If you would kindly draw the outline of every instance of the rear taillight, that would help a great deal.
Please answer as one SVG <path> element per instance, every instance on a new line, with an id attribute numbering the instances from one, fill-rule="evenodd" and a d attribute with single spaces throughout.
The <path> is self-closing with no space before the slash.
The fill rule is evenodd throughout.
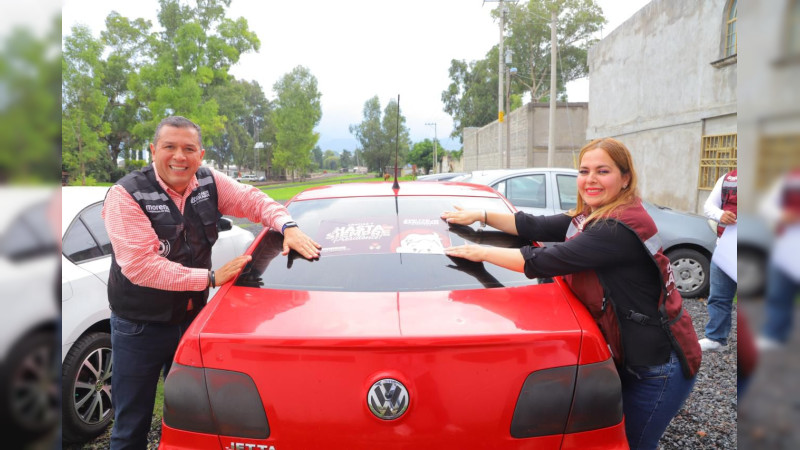
<path id="1" fill-rule="evenodd" d="M 622 411 L 621 384 L 613 362 L 611 359 L 603 362 L 577 366 L 573 365 L 542 370 L 531 373 L 526 379 L 517 401 L 510 429 L 511 436 L 515 438 L 524 438 L 585 431 L 609 427 L 620 423 L 623 416 Z"/>
<path id="2" fill-rule="evenodd" d="M 572 433 L 604 428 L 618 424 L 622 421 L 623 415 L 621 385 L 619 376 L 612 359 L 601 362 L 579 366 L 574 397 L 569 421 L 565 433 Z"/>
<path id="3" fill-rule="evenodd" d="M 191 367 L 173 363 L 172 368 L 165 382 L 164 393 L 164 423 L 170 427 L 200 433 L 217 434 L 255 439 L 267 439 L 270 433 L 268 422 L 258 391 L 252 379 L 247 375 L 239 372 Z"/>
<path id="4" fill-rule="evenodd" d="M 519 396 L 512 421 L 510 432 L 513 438 L 524 438 L 557 434 L 563 434 L 567 422 L 574 390 L 576 373 L 576 366 L 572 365 L 533 372 L 527 377 Z"/>

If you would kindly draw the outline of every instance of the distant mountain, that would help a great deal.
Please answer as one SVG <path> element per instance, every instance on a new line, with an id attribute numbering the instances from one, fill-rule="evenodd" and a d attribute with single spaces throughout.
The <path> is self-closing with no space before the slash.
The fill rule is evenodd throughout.
<path id="1" fill-rule="evenodd" d="M 358 146 L 358 141 L 353 138 L 340 138 L 326 139 L 322 136 L 318 143 L 319 147 L 324 151 L 329 149 L 340 155 L 343 150 L 347 150 L 352 153 Z"/>
<path id="2" fill-rule="evenodd" d="M 323 151 L 327 150 L 331 150 L 340 155 L 343 150 L 348 150 L 352 153 L 359 145 L 357 140 L 353 138 L 338 138 L 326 139 L 321 137 L 321 138 L 318 144 Z M 440 145 L 449 150 L 455 150 L 460 149 L 462 145 L 458 141 L 457 139 L 447 138 L 439 138 Z M 412 142 L 416 142 L 412 138 Z"/>

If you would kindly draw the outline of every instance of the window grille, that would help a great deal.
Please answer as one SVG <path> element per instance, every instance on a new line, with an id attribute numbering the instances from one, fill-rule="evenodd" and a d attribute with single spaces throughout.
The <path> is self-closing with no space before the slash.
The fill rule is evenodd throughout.
<path id="1" fill-rule="evenodd" d="M 800 0 L 793 0 L 789 13 L 787 16 L 786 44 L 787 56 L 796 56 L 800 55 Z"/>
<path id="2" fill-rule="evenodd" d="M 761 136 L 759 139 L 757 157 L 757 170 L 755 184 L 756 190 L 761 191 L 769 188 L 778 178 L 784 174 L 787 170 L 800 167 L 800 135 L 796 134 L 781 134 L 783 135 Z"/>
<path id="3" fill-rule="evenodd" d="M 737 34 L 736 30 L 737 16 L 737 0 L 732 0 L 729 7 L 727 20 L 726 21 L 726 43 L 725 56 L 728 57 L 737 54 Z"/>
<path id="4" fill-rule="evenodd" d="M 698 182 L 698 188 L 702 190 L 712 190 L 716 182 L 721 176 L 737 167 L 737 134 L 721 135 L 703 136 L 702 141 L 702 147 L 700 165 L 700 172 Z"/>

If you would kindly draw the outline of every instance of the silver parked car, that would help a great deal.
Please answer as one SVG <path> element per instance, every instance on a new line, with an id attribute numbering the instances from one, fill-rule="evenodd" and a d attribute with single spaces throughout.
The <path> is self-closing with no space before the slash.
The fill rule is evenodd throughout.
<path id="1" fill-rule="evenodd" d="M 709 271 L 710 261 L 716 242 L 717 237 L 713 227 L 705 217 L 695 214 L 680 212 L 644 201 L 644 206 L 656 223 L 665 253 L 671 261 L 676 278 L 676 284 L 683 297 L 692 298 L 706 295 L 709 287 Z M 550 215 L 565 212 L 575 207 L 577 200 L 577 170 L 564 168 L 530 168 L 528 169 L 502 169 L 475 171 L 454 181 L 487 185 L 492 187 L 502 194 L 518 209 L 534 215 Z"/>
<path id="2" fill-rule="evenodd" d="M 419 181 L 450 181 L 455 179 L 455 178 L 468 175 L 468 174 L 461 172 L 447 172 L 445 173 L 438 173 L 418 176 L 416 180 Z"/>

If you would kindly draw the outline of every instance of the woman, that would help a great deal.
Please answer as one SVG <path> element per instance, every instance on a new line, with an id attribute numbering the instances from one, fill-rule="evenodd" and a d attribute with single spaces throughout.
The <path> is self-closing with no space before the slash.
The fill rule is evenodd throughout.
<path id="1" fill-rule="evenodd" d="M 668 258 L 663 255 L 655 224 L 643 207 L 637 191 L 637 178 L 630 152 L 621 142 L 607 138 L 593 140 L 581 150 L 577 182 L 579 195 L 576 208 L 568 213 L 550 216 L 533 216 L 520 212 L 513 214 L 457 209 L 441 215 L 450 224 L 468 225 L 477 221 L 532 241 L 558 242 L 552 246 L 542 248 L 527 246 L 518 250 L 470 245 L 452 247 L 446 250 L 447 255 L 477 262 L 485 261 L 524 273 L 531 278 L 561 275 L 592 314 L 609 344 L 621 378 L 627 438 L 632 449 L 655 449 L 662 434 L 692 390 L 700 363 L 700 349 L 689 315 L 682 310 L 682 300 L 675 286 Z"/>

